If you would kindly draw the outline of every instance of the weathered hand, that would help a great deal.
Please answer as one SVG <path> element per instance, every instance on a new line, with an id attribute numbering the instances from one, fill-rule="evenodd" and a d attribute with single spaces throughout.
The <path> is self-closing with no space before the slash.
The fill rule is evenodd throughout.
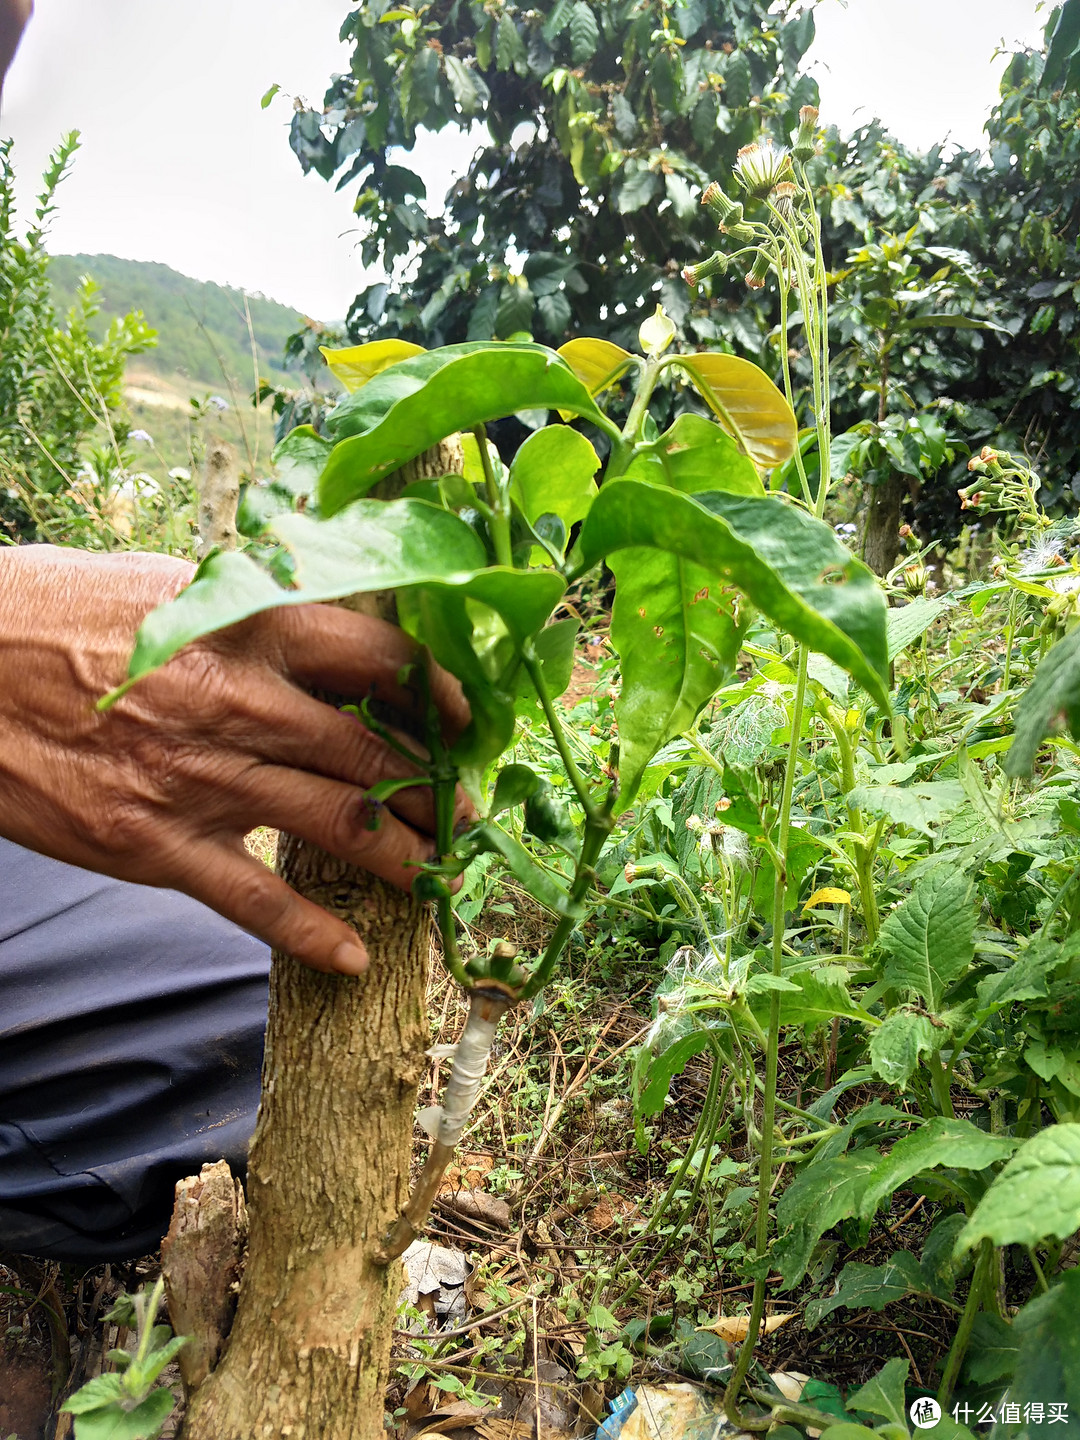
<path id="1" fill-rule="evenodd" d="M 102 714 L 95 702 L 123 679 L 136 630 L 147 613 L 185 587 L 193 567 L 175 558 L 137 554 L 108 556 L 29 545 L 0 551 L 0 834 L 29 848 L 115 877 L 182 890 L 315 969 L 358 974 L 367 961 L 352 929 L 294 891 L 246 852 L 243 836 L 258 824 L 286 830 L 407 890 L 416 872 L 410 864 L 432 858 L 434 820 L 430 790 L 409 788 L 378 809 L 366 801 L 363 787 L 409 773 L 409 764 L 356 720 L 304 692 L 310 686 L 360 700 L 371 693 L 404 711 L 415 710 L 419 698 L 397 679 L 415 655 L 415 644 L 392 625 L 331 606 L 315 605 L 272 611 L 193 644 Z M 457 681 L 439 670 L 430 683 L 450 738 L 469 721 Z M 468 802 L 459 791 L 458 819 L 468 814 Z"/>

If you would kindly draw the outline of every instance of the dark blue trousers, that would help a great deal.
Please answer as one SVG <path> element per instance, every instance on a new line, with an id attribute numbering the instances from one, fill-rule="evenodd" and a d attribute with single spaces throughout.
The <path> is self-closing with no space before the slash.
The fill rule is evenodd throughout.
<path id="1" fill-rule="evenodd" d="M 222 1157 L 242 1174 L 255 1117 L 266 1015 L 269 952 L 266 946 L 196 902 L 178 893 L 116 881 L 40 856 L 0 839 L 0 1249 L 75 1262 L 127 1259 L 156 1249 L 168 1225 L 175 1181 Z"/>

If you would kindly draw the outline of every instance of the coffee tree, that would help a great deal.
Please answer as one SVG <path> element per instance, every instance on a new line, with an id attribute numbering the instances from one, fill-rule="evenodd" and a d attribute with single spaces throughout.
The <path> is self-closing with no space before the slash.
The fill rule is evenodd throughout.
<path id="1" fill-rule="evenodd" d="M 353 1099 L 324 1073 L 336 1053 L 324 1042 L 344 1002 L 364 1045 L 383 1023 L 386 1008 L 365 1009 L 365 984 L 316 975 L 296 989 L 288 957 L 274 961 L 279 985 L 291 985 L 288 1009 L 273 1000 L 264 1104 L 251 1163 L 252 1253 L 233 1342 L 221 1371 L 195 1399 L 187 1435 L 270 1434 L 303 1416 L 327 1435 L 375 1436 L 396 1284 L 391 1263 L 417 1233 L 476 1098 L 501 1013 L 537 993 L 566 958 L 567 943 L 600 895 L 597 867 L 617 816 L 630 808 L 656 751 L 688 727 L 731 674 L 746 631 L 758 615 L 796 642 L 796 734 L 800 733 L 812 651 L 849 674 L 879 708 L 887 709 L 885 603 L 875 579 L 821 519 L 828 488 L 811 475 L 800 453 L 786 365 L 783 394 L 755 365 L 734 356 L 674 349 L 675 326 L 659 307 L 640 326 L 637 353 L 600 338 L 571 340 L 557 351 L 529 342 L 472 341 L 427 351 L 402 340 L 378 341 L 326 355 L 349 393 L 327 421 L 327 438 L 301 426 L 277 452 L 305 504 L 269 520 L 257 552 L 210 555 L 180 599 L 147 618 L 132 660 L 129 687 L 192 639 L 268 608 L 394 590 L 399 620 L 418 645 L 410 682 L 422 695 L 432 659 L 458 677 L 473 710 L 470 728 L 448 745 L 432 711 L 422 750 L 405 749 L 435 801 L 438 858 L 417 870 L 412 893 L 435 907 L 446 967 L 468 995 L 469 1009 L 442 1104 L 420 1117 L 433 1142 L 417 1188 L 395 1217 L 342 1193 L 323 1223 L 318 1206 L 289 1208 L 291 1186 L 319 1195 L 310 1182 L 358 1159 L 362 1195 L 392 1193 L 378 1178 L 398 1162 L 371 1142 L 382 1122 L 376 1094 Z M 709 184 L 705 196 L 729 247 L 687 273 L 690 282 L 740 259 L 751 277 L 778 276 L 784 309 L 797 283 L 812 363 L 817 453 L 829 454 L 827 316 L 819 226 L 802 162 L 812 150 L 816 110 L 805 109 L 793 157 L 770 141 L 743 148 L 736 170 L 742 201 Z M 760 1019 L 748 1002 L 747 976 L 731 972 L 729 1010 L 747 1048 L 764 1051 L 765 1077 L 759 1163 L 759 1255 L 766 1248 L 773 1158 L 783 934 L 792 859 L 795 746 L 780 795 L 760 812 L 755 834 L 772 897 L 773 1008 Z M 614 736 L 599 749 L 573 743 L 556 700 L 569 682 L 577 622 L 561 609 L 567 588 L 604 562 L 617 580 L 610 635 L 621 667 Z M 542 952 L 525 957 L 503 942 L 467 960 L 459 953 L 450 884 L 478 856 L 489 855 L 554 918 Z M 566 781 L 558 791 L 528 765 L 501 763 L 521 712 L 547 727 Z M 460 433 L 462 464 L 412 481 L 396 499 L 373 496 L 404 463 Z M 488 424 L 523 411 L 547 416 L 506 466 L 485 435 Z M 691 389 L 714 418 L 685 412 L 662 431 L 649 413 L 658 393 Z M 460 781 L 472 793 L 480 818 L 455 837 L 453 792 Z M 766 491 L 762 477 L 792 464 L 794 497 Z M 731 1414 L 738 1414 L 752 1340 L 728 1389 Z M 379 905 L 360 918 L 370 951 L 379 956 Z M 328 1285 L 350 1297 L 327 1334 Z M 359 716 L 393 745 L 402 743 L 366 703 Z M 315 1044 L 323 1057 L 315 1075 L 297 1059 Z M 621 424 L 608 411 L 621 387 L 629 406 Z M 398 780 L 370 792 L 372 807 L 390 800 Z M 750 1336 L 762 1315 L 764 1284 L 756 1286 Z M 319 1107 L 334 1095 L 329 1125 Z"/>

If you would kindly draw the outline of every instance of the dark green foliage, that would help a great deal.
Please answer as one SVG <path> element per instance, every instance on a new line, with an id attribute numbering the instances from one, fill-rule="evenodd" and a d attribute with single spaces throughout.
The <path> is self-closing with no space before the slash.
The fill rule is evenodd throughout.
<path id="1" fill-rule="evenodd" d="M 334 80 L 322 110 L 297 113 L 290 138 L 303 167 L 360 186 L 355 208 L 366 228 L 362 257 L 395 275 L 395 284 L 375 284 L 358 296 L 348 319 L 353 337 L 394 333 L 430 346 L 527 332 L 554 344 L 579 331 L 630 343 L 643 306 L 659 300 L 682 328 L 689 322 L 692 296 L 679 275 L 680 266 L 711 250 L 712 223 L 694 196 L 712 175 L 728 172 L 738 148 L 754 139 L 763 120 L 785 136 L 796 124 L 799 106 L 816 101 L 816 85 L 796 69 L 814 34 L 811 10 L 793 2 L 776 16 L 759 0 L 696 0 L 657 14 L 625 1 L 549 0 L 537 8 L 506 6 L 496 16 L 480 4 L 441 0 L 420 16 L 377 0 L 347 17 L 341 37 L 352 46 L 352 74 Z M 477 151 L 438 217 L 428 218 L 423 183 L 393 152 L 413 147 L 418 129 L 468 128 L 483 120 L 493 142 Z M 716 324 L 703 316 L 688 328 L 697 340 L 716 337 Z M 400 284 L 397 269 L 419 251 L 419 271 Z"/>
<path id="2" fill-rule="evenodd" d="M 11 534 L 36 535 L 41 511 L 49 509 L 52 497 L 71 490 L 82 465 L 85 447 L 92 438 L 115 450 L 125 442 L 129 427 L 122 413 L 124 372 L 128 357 L 150 349 L 156 335 L 138 312 L 115 316 L 107 325 L 95 326 L 100 306 L 96 285 L 86 280 L 75 289 L 66 315 L 58 316 L 51 288 L 45 240 L 57 189 L 79 144 L 74 131 L 65 137 L 50 159 L 31 224 L 22 234 L 14 208 L 14 177 L 11 141 L 0 142 L 0 477 L 0 521 Z"/>

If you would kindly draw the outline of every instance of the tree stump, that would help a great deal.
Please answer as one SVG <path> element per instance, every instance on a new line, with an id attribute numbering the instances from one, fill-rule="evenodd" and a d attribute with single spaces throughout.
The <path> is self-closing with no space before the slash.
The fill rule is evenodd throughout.
<path id="1" fill-rule="evenodd" d="M 383 882 L 307 844 L 282 836 L 277 869 L 299 891 L 356 926 L 372 962 L 359 979 L 319 974 L 276 952 L 273 958 L 262 1097 L 248 1174 L 249 1254 L 230 1342 L 222 1362 L 192 1399 L 182 1436 L 190 1440 L 381 1440 L 391 1337 L 402 1274 L 400 1263 L 375 1264 L 379 1242 L 407 1199 L 416 1096 L 427 1041 L 426 984 L 431 929 L 427 909 Z M 393 478 L 397 485 L 461 468 L 460 444 L 454 439 L 424 454 Z M 393 618 L 392 596 L 353 597 L 349 607 Z"/>

